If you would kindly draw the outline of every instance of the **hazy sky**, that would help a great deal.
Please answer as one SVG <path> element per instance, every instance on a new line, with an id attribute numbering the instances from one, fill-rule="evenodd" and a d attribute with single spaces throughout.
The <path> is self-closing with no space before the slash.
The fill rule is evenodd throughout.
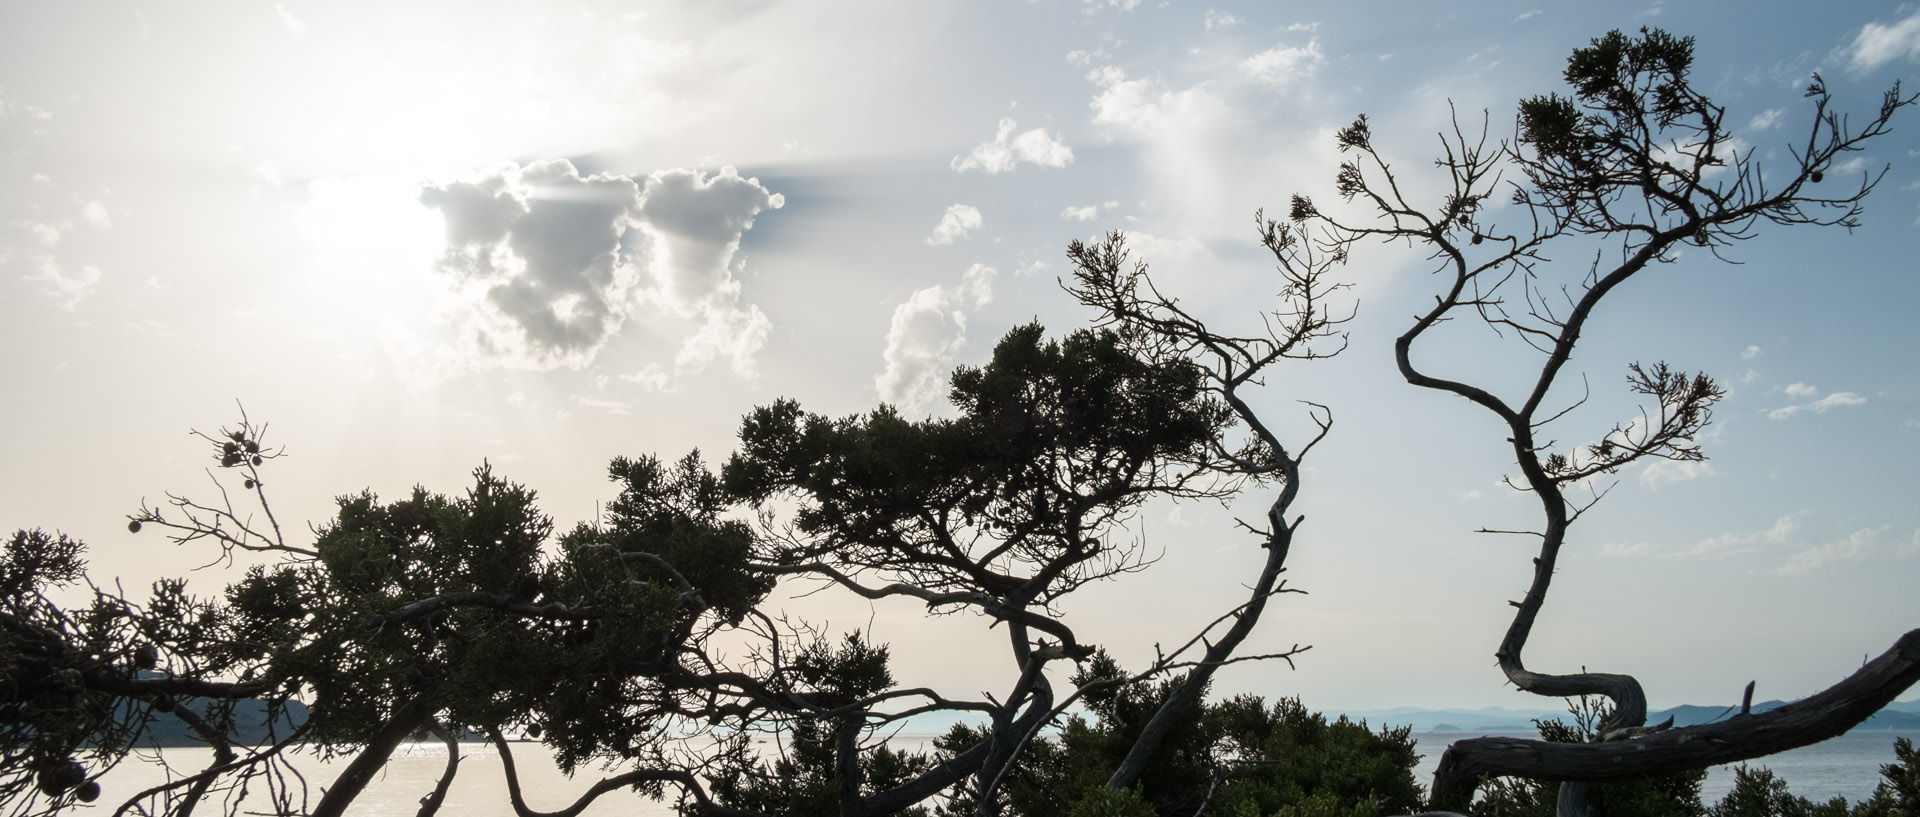
<path id="1" fill-rule="evenodd" d="M 1431 163 L 1450 113 L 1509 135 L 1516 99 L 1557 89 L 1567 52 L 1610 29 L 1654 25 L 1698 38 L 1696 83 L 1726 107 L 1734 133 L 1773 168 L 1806 133 L 1808 76 L 1823 72 L 1841 109 L 1870 115 L 1884 89 L 1920 62 L 1920 13 L 1909 5 L 1768 3 L 1191 3 L 1180 0 L 734 0 L 679 3 L 9 2 L 0 14 L 0 526 L 60 528 L 91 543 L 96 580 L 121 575 L 130 588 L 189 570 L 212 555 L 125 532 L 125 514 L 169 491 L 207 494 L 206 451 L 185 432 L 235 421 L 237 399 L 290 454 L 269 475 L 282 520 L 325 520 L 333 496 L 367 487 L 396 498 L 415 484 L 454 493 L 482 461 L 535 489 L 562 526 L 589 518 L 612 493 L 603 469 L 612 456 L 701 450 L 723 460 L 741 414 L 784 395 L 829 415 L 895 402 L 914 415 L 941 411 L 947 371 L 982 359 L 1005 330 L 1034 318 L 1063 333 L 1088 317 L 1057 289 L 1066 242 L 1119 229 L 1186 305 L 1225 324 L 1255 321 L 1278 287 L 1250 229 L 1255 208 L 1283 212 L 1292 191 L 1328 191 L 1336 160 L 1330 133 L 1363 111 L 1412 187 L 1432 190 Z M 1700 254 L 1642 276 L 1601 312 L 1574 360 L 1595 395 L 1564 434 L 1593 437 L 1633 411 L 1621 388 L 1627 362 L 1663 360 L 1727 383 L 1702 466 L 1633 468 L 1576 531 L 1528 657 L 1533 669 L 1635 672 L 1656 704 L 1734 702 L 1749 679 L 1763 698 L 1803 696 L 1841 677 L 1920 622 L 1920 331 L 1910 312 L 1920 297 L 1920 117 L 1906 116 L 1836 181 L 1892 164 L 1860 230 L 1763 229 L 1725 264 Z M 1249 651 L 1312 643 L 1297 667 L 1237 665 L 1215 689 L 1301 695 L 1310 707 L 1555 705 L 1505 687 L 1490 655 L 1528 578 L 1531 542 L 1472 531 L 1526 525 L 1531 505 L 1498 484 L 1510 469 L 1499 427 L 1463 401 L 1406 387 L 1392 370 L 1391 341 L 1437 290 L 1419 251 L 1368 245 L 1346 269 L 1360 313 L 1344 356 L 1275 373 L 1259 404 L 1297 431 L 1303 398 L 1333 407 L 1335 431 L 1308 463 L 1290 585 L 1310 592 L 1272 606 Z M 1159 566 L 1087 592 L 1064 610 L 1081 632 L 1135 665 L 1234 604 L 1261 555 L 1230 520 L 1265 503 L 1254 496 L 1238 508 L 1154 506 L 1138 525 Z M 968 616 L 925 622 L 915 605 L 879 605 L 820 594 L 792 608 L 840 627 L 872 627 L 893 644 L 901 679 L 970 695 L 1009 684 L 1003 634 Z M 1428 354 L 1497 381 L 1497 338 L 1464 331 Z M 208 595 L 224 580 L 212 569 L 193 580 Z"/>

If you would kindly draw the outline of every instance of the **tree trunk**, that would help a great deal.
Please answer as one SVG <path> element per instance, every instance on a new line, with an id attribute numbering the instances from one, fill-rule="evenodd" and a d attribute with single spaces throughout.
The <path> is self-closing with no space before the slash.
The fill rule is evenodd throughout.
<path id="1" fill-rule="evenodd" d="M 433 708 L 426 697 L 422 696 L 401 706 L 394 714 L 388 723 L 368 744 L 326 791 L 310 817 L 342 817 L 353 800 L 364 790 L 401 742 L 430 721 Z"/>
<path id="2" fill-rule="evenodd" d="M 1761 757 L 1838 736 L 1874 714 L 1920 680 L 1920 628 L 1904 634 L 1891 649 L 1834 686 L 1805 699 L 1763 713 L 1737 716 L 1728 720 L 1652 733 L 1643 737 L 1594 743 L 1565 744 L 1513 738 L 1486 737 L 1455 742 L 1443 755 L 1435 774 L 1432 797 L 1434 806 L 1464 811 L 1484 776 L 1515 776 L 1545 780 L 1608 781 L 1706 767 Z"/>
<path id="3" fill-rule="evenodd" d="M 421 807 L 415 817 L 433 817 L 444 802 L 447 793 L 456 774 L 460 760 L 459 745 L 456 732 L 435 721 L 429 721 L 428 727 L 430 732 L 443 740 L 448 751 L 448 760 L 442 775 L 433 791 L 421 799 Z"/>

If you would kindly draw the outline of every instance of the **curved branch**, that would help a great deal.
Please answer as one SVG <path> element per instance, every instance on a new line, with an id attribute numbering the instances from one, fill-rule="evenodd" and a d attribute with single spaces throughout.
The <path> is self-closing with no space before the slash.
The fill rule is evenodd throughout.
<path id="1" fill-rule="evenodd" d="M 1920 681 L 1920 628 L 1905 633 L 1890 649 L 1842 681 L 1808 698 L 1759 714 L 1737 716 L 1724 721 L 1657 732 L 1634 739 L 1593 743 L 1553 743 L 1513 738 L 1487 737 L 1457 741 L 1442 756 L 1432 788 L 1434 805 L 1445 808 L 1464 808 L 1485 776 L 1516 776 L 1551 780 L 1608 781 L 1684 769 L 1697 769 L 1765 756 L 1838 736 L 1871 716 Z"/>
<path id="2" fill-rule="evenodd" d="M 725 817 L 771 817 L 760 812 L 728 807 L 713 801 L 691 772 L 675 769 L 638 769 L 597 781 L 572 804 L 558 811 L 544 812 L 531 809 L 525 801 L 509 743 L 497 728 L 488 728 L 488 738 L 497 746 L 505 774 L 509 798 L 517 817 L 576 817 L 601 796 L 615 790 L 648 782 L 673 782 L 695 800 L 702 813 Z"/>

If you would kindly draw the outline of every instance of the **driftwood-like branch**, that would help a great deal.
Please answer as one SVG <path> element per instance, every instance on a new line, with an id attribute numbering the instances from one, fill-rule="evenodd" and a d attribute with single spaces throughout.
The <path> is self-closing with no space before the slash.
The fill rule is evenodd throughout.
<path id="1" fill-rule="evenodd" d="M 1920 680 L 1920 628 L 1906 633 L 1887 651 L 1844 680 L 1813 696 L 1763 713 L 1738 716 L 1723 721 L 1658 732 L 1634 739 L 1594 743 L 1553 743 L 1502 737 L 1472 738 L 1456 742 L 1443 754 L 1433 782 L 1433 804 L 1445 808 L 1464 808 L 1485 776 L 1515 776 L 1549 780 L 1598 781 L 1618 780 L 1671 771 L 1702 768 L 1756 758 L 1838 736 L 1873 715 Z"/>
<path id="2" fill-rule="evenodd" d="M 581 813 L 603 794 L 649 782 L 669 782 L 677 785 L 694 801 L 695 813 L 715 815 L 719 817 L 768 817 L 760 812 L 726 807 L 711 799 L 693 773 L 678 769 L 638 769 L 598 780 L 570 805 L 557 811 L 545 812 L 534 810 L 526 803 L 509 743 L 497 728 L 488 728 L 487 735 L 498 750 L 505 774 L 509 799 L 517 817 L 574 817 Z"/>

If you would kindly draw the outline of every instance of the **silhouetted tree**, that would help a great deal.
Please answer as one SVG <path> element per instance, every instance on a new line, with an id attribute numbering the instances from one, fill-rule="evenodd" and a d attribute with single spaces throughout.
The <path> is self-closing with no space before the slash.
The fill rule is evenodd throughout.
<path id="1" fill-rule="evenodd" d="M 1529 669 L 1521 657 L 1574 522 L 1599 499 L 1587 482 L 1645 459 L 1703 460 L 1698 436 L 1724 392 L 1711 378 L 1658 363 L 1629 365 L 1627 387 L 1650 403 L 1640 420 L 1615 426 L 1584 447 L 1557 446 L 1551 431 L 1579 401 L 1557 397 L 1573 350 L 1602 301 L 1631 280 L 1674 261 L 1690 246 L 1715 254 L 1753 235 L 1760 224 L 1855 226 L 1865 198 L 1886 172 L 1869 173 L 1831 193 L 1821 184 L 1842 158 L 1887 132 L 1894 114 L 1917 101 L 1894 85 L 1873 117 L 1857 128 L 1830 108 L 1830 92 L 1817 74 L 1808 88 L 1812 120 L 1787 172 L 1768 180 L 1752 150 L 1741 150 L 1725 127 L 1725 111 L 1690 85 L 1694 41 L 1646 28 L 1636 37 L 1614 31 L 1573 52 L 1564 74 L 1573 96 L 1543 95 L 1520 103 L 1516 138 L 1495 143 L 1455 128 L 1443 137 L 1446 187 L 1436 207 L 1418 206 L 1372 140 L 1372 123 L 1364 115 L 1336 134 L 1339 149 L 1353 157 L 1340 164 L 1335 180 L 1340 196 L 1371 211 L 1378 221 L 1353 221 L 1327 213 L 1303 195 L 1292 198 L 1291 219 L 1316 233 L 1332 255 L 1344 256 L 1363 241 L 1405 242 L 1426 250 L 1436 261 L 1445 289 L 1395 344 L 1398 369 L 1413 386 L 1463 397 L 1496 416 L 1520 474 L 1508 482 L 1538 500 L 1539 527 L 1520 532 L 1541 542 L 1532 580 L 1495 655 L 1507 679 L 1520 689 L 1546 696 L 1604 695 L 1613 709 L 1597 743 L 1546 743 L 1504 737 L 1457 741 L 1443 758 L 1432 790 L 1436 804 L 1463 809 L 1483 775 L 1512 775 L 1567 781 L 1611 780 L 1696 768 L 1768 754 L 1837 735 L 1882 707 L 1920 678 L 1920 630 L 1909 632 L 1888 652 L 1829 690 L 1781 709 L 1683 729 L 1645 726 L 1646 698 L 1639 682 L 1629 675 L 1593 672 L 1554 674 Z M 1503 339 L 1525 343 L 1540 356 L 1528 383 L 1515 393 L 1442 373 L 1448 363 L 1416 360 L 1437 326 L 1461 318 L 1482 322 Z M 1595 241 L 1604 248 L 1593 265 L 1563 272 L 1549 261 L 1549 247 Z M 1579 784 L 1561 787 L 1561 814 L 1585 814 Z M 1486 205 L 1499 194 L 1515 207 L 1499 216 Z"/>

